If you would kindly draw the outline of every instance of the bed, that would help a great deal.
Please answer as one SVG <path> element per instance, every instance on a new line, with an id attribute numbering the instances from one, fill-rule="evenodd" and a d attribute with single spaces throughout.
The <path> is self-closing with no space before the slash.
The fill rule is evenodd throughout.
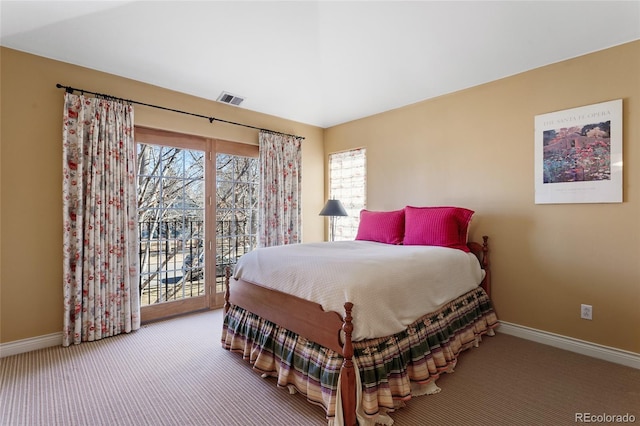
<path id="1" fill-rule="evenodd" d="M 439 392 L 436 381 L 441 374 L 453 371 L 460 352 L 478 345 L 483 335 L 492 333 L 498 322 L 489 297 L 491 283 L 487 235 L 481 243 L 467 241 L 472 211 L 455 207 L 409 207 L 391 212 L 361 211 L 359 233 L 354 241 L 310 243 L 256 249 L 240 258 L 232 273 L 227 273 L 222 344 L 225 349 L 239 353 L 263 375 L 276 377 L 277 385 L 305 395 L 308 401 L 324 408 L 329 425 L 393 424 L 390 414 L 415 396 Z"/>

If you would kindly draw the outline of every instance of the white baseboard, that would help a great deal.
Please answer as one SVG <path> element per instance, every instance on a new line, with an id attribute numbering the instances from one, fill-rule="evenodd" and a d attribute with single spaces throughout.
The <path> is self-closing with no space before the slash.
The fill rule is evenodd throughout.
<path id="1" fill-rule="evenodd" d="M 62 345 L 62 333 L 59 332 L 46 335 L 0 344 L 0 358 L 6 357 L 49 347 Z"/>
<path id="2" fill-rule="evenodd" d="M 572 338 L 503 321 L 500 321 L 498 332 L 514 336 L 585 355 L 634 368 L 640 369 L 640 354 L 622 350 Z M 62 333 L 53 333 L 51 334 L 0 344 L 0 358 L 6 357 L 32 351 L 49 347 L 62 345 Z"/>
<path id="3" fill-rule="evenodd" d="M 500 325 L 497 331 L 503 333 L 570 351 L 611 362 L 631 367 L 636 369 L 640 369 L 640 354 L 601 345 L 565 336 L 531 328 L 507 322 L 500 321 Z"/>

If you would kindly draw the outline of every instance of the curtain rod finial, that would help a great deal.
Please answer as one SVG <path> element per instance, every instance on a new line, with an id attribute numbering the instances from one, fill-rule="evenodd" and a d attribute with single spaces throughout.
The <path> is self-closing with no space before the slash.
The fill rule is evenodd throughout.
<path id="1" fill-rule="evenodd" d="M 64 86 L 58 83 L 56 84 L 56 88 L 65 88 L 66 93 L 73 94 L 74 90 L 72 87 Z"/>

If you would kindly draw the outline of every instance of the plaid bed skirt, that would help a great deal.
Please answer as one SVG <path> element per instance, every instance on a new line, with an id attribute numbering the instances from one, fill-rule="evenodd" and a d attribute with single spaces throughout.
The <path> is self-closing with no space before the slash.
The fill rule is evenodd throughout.
<path id="1" fill-rule="evenodd" d="M 461 352 L 478 344 L 482 336 L 498 325 L 498 321 L 489 298 L 483 289 L 479 287 L 447 304 L 437 311 L 423 316 L 403 331 L 392 336 L 354 342 L 354 361 L 362 383 L 362 395 L 359 412 L 373 419 L 379 414 L 390 412 L 398 407 L 400 401 L 405 401 L 416 395 L 416 389 L 434 385 L 440 374 L 451 370 Z M 308 401 L 323 406 L 330 424 L 336 412 L 336 397 L 343 357 L 334 351 L 325 348 L 237 306 L 231 306 L 224 318 L 221 342 L 224 349 L 239 353 L 261 373 L 276 377 L 278 386 L 292 386 L 299 392 L 305 395 Z"/>

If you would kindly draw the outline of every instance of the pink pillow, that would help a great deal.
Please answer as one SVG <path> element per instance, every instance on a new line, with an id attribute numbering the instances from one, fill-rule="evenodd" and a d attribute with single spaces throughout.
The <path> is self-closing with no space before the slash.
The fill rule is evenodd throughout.
<path id="1" fill-rule="evenodd" d="M 357 234 L 355 240 L 361 240 L 372 241 L 390 244 L 402 244 L 404 235 L 405 223 L 404 210 L 388 211 L 371 211 L 364 209 L 360 213 L 360 220 Z"/>
<path id="2" fill-rule="evenodd" d="M 467 246 L 467 238 L 468 226 L 474 213 L 474 211 L 463 208 L 455 207 L 417 207 L 407 206 L 405 209 L 405 226 L 404 245 L 427 245 L 448 247 L 462 250 L 466 252 L 470 251 Z"/>

